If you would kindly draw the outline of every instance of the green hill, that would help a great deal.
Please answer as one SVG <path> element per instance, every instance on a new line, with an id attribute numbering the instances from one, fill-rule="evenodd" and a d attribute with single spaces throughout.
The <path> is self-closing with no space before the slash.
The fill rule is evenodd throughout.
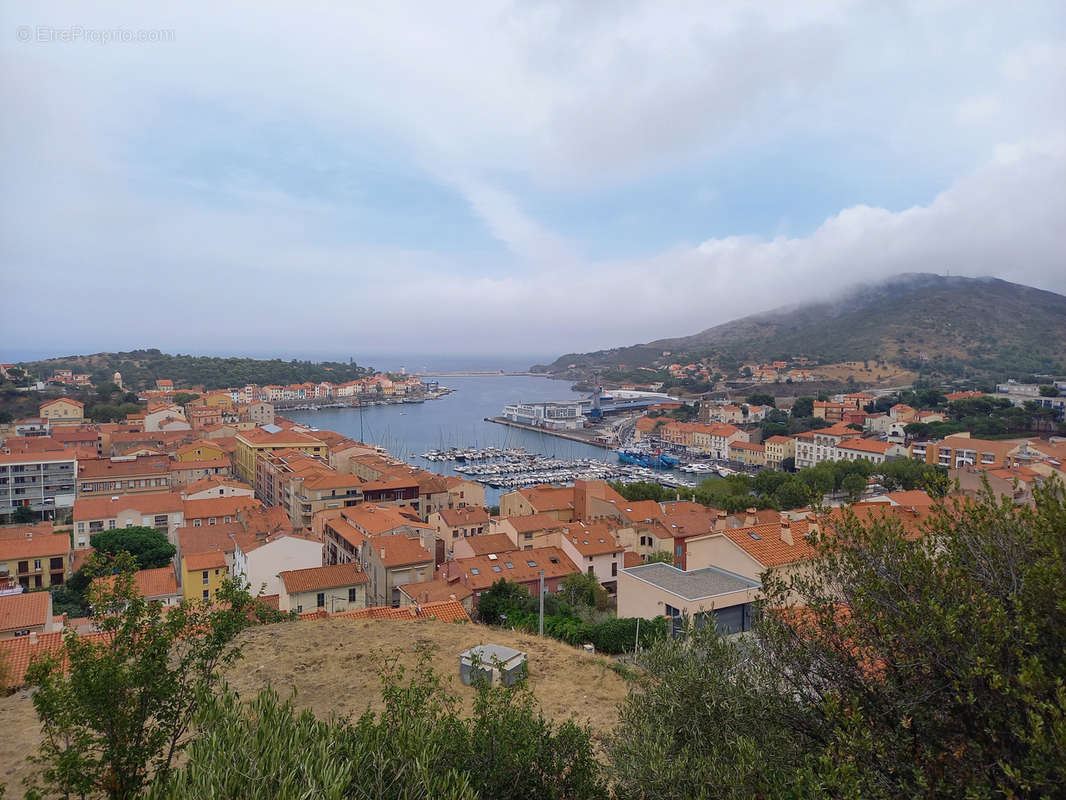
<path id="1" fill-rule="evenodd" d="M 283 361 L 279 359 L 225 358 L 165 354 L 156 349 L 145 349 L 126 352 L 73 356 L 18 364 L 31 375 L 47 380 L 58 368 L 89 374 L 95 386 L 110 381 L 115 371 L 121 372 L 125 387 L 135 390 L 154 388 L 157 379 L 172 379 L 177 387 L 202 386 L 207 390 L 246 385 L 251 382 L 262 385 L 328 381 L 339 383 L 363 377 L 372 371 L 358 365 L 338 362 Z"/>
<path id="2" fill-rule="evenodd" d="M 803 355 L 823 364 L 868 360 L 885 361 L 930 377 L 995 379 L 1037 373 L 1066 372 L 1066 296 L 992 278 L 946 277 L 928 274 L 905 274 L 878 284 L 859 286 L 832 300 L 778 309 L 725 323 L 690 336 L 583 354 L 565 354 L 550 365 L 535 365 L 534 371 L 582 376 L 607 369 L 630 368 L 708 357 L 726 373 L 741 362 L 783 360 Z"/>

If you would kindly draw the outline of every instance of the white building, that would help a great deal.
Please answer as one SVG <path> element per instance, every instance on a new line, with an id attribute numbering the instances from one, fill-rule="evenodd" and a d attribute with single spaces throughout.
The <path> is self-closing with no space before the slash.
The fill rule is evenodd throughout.
<path id="1" fill-rule="evenodd" d="M 316 540 L 290 534 L 283 534 L 276 536 L 236 535 L 231 575 L 238 584 L 247 586 L 251 594 L 278 595 L 284 590 L 279 576 L 281 572 L 321 566 L 323 562 L 322 543 Z"/>
<path id="2" fill-rule="evenodd" d="M 575 430 L 583 428 L 584 424 L 583 408 L 587 403 L 580 401 L 562 402 L 522 403 L 505 406 L 502 413 L 503 418 L 517 423 L 554 430 Z"/>

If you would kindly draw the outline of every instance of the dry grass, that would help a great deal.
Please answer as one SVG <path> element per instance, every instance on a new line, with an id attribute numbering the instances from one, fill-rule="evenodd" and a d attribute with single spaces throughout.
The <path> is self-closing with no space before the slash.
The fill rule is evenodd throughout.
<path id="1" fill-rule="evenodd" d="M 228 682 L 247 699 L 269 684 L 285 698 L 296 689 L 295 703 L 325 717 L 332 713 L 357 716 L 368 708 L 381 709 L 378 670 L 385 656 L 393 655 L 407 668 L 417 665 L 421 648 L 432 647 L 432 661 L 447 688 L 460 696 L 469 707 L 474 692 L 458 680 L 458 653 L 480 644 L 496 643 L 528 653 L 529 682 L 545 715 L 557 721 L 572 718 L 602 734 L 612 729 L 617 720 L 617 705 L 626 695 L 626 683 L 601 656 L 591 656 L 557 641 L 519 633 L 503 632 L 472 624 L 461 625 L 430 621 L 400 623 L 377 620 L 332 619 L 319 621 L 290 622 L 255 628 L 243 633 L 244 656 L 227 675 Z M 40 732 L 28 691 L 0 699 L 0 717 L 5 721 L 0 739 L 0 781 L 8 784 L 8 797 L 22 797 L 21 780 L 33 770 L 24 758 L 38 746 Z"/>
<path id="2" fill-rule="evenodd" d="M 911 384 L 918 377 L 915 373 L 889 363 L 882 367 L 878 366 L 875 361 L 870 360 L 868 369 L 862 361 L 852 361 L 833 364 L 820 365 L 813 368 L 816 376 L 833 381 L 846 381 L 850 376 L 858 385 L 879 386 L 895 386 Z"/>

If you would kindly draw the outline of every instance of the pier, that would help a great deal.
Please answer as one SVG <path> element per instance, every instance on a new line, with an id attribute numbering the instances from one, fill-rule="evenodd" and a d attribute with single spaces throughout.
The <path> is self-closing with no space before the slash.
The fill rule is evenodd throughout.
<path id="1" fill-rule="evenodd" d="M 553 430 L 508 420 L 502 417 L 486 417 L 485 421 L 544 434 L 585 444 L 597 446 L 606 449 L 611 449 L 616 445 L 608 444 L 601 440 L 601 434 L 581 431 L 561 431 Z"/>

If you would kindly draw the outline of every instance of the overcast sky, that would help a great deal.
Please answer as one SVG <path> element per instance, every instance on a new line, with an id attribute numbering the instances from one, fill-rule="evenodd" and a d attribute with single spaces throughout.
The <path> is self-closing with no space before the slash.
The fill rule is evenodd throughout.
<path id="1" fill-rule="evenodd" d="M 154 346 L 172 352 L 227 354 L 467 353 L 553 355 L 687 334 L 736 317 L 823 294 L 846 283 L 913 271 L 994 276 L 1066 293 L 1066 8 L 1064 2 L 649 2 L 273 3 L 14 3 L 1 7 L 0 358 Z M 140 34 L 163 41 L 109 41 Z"/>

